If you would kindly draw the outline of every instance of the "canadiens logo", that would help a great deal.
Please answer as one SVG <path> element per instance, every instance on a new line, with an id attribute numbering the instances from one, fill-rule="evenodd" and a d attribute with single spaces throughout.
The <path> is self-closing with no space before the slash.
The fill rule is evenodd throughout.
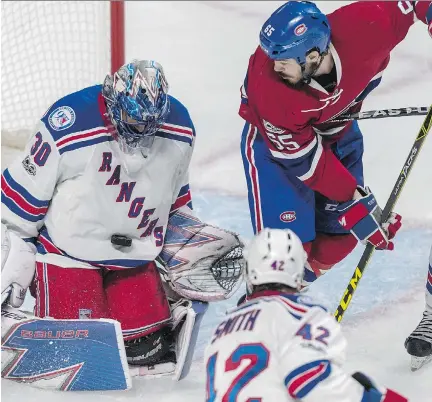
<path id="1" fill-rule="evenodd" d="M 294 33 L 296 36 L 300 36 L 302 35 L 308 30 L 307 26 L 303 23 L 299 25 L 294 29 Z"/>
<path id="2" fill-rule="evenodd" d="M 67 106 L 63 106 L 56 109 L 49 115 L 48 120 L 49 124 L 53 130 L 58 131 L 64 130 L 72 126 L 76 119 L 76 115 L 74 111 L 71 107 Z"/>
<path id="3" fill-rule="evenodd" d="M 275 134 L 281 134 L 285 132 L 286 130 L 282 128 L 279 128 L 273 125 L 269 122 L 263 119 L 263 124 L 266 131 Z"/>
<path id="4" fill-rule="evenodd" d="M 280 220 L 287 223 L 294 221 L 296 219 L 296 215 L 295 211 L 286 211 L 280 214 Z"/>

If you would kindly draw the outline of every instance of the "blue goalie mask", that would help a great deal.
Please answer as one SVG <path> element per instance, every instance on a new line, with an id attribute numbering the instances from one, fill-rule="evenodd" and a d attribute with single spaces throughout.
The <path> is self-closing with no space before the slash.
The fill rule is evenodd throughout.
<path id="1" fill-rule="evenodd" d="M 155 61 L 143 60 L 133 60 L 132 62 L 124 65 L 113 75 L 107 75 L 103 84 L 102 94 L 106 102 L 108 114 L 117 131 L 117 140 L 122 151 L 129 154 L 139 151 L 144 152 L 149 150 L 153 143 L 155 134 L 166 119 L 169 112 L 168 84 L 161 65 Z"/>

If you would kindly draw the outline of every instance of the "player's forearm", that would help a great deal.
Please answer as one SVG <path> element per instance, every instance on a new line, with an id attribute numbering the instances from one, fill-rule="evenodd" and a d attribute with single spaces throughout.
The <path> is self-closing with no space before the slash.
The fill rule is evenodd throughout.
<path id="1" fill-rule="evenodd" d="M 340 202 L 344 202 L 352 199 L 357 185 L 356 179 L 354 177 L 348 170 L 336 157 L 330 149 L 324 149 L 320 159 L 317 164 L 314 174 L 302 181 L 313 190 L 318 192 L 332 200 Z"/>
<path id="2" fill-rule="evenodd" d="M 280 160 L 288 173 L 293 174 L 309 188 L 322 194 L 331 200 L 341 202 L 345 202 L 351 200 L 354 194 L 357 184 L 356 180 L 348 170 L 336 157 L 330 148 L 323 148 L 315 150 L 315 153 L 301 159 L 288 159 Z"/>

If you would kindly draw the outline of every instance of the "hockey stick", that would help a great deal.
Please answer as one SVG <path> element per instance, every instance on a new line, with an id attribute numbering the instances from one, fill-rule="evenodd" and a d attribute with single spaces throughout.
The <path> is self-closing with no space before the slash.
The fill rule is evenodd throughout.
<path id="1" fill-rule="evenodd" d="M 432 126 L 432 105 L 431 105 L 412 147 L 399 175 L 382 213 L 382 221 L 385 221 L 388 217 L 393 209 L 400 195 L 416 159 L 419 154 L 424 141 Z M 362 277 L 364 271 L 375 248 L 369 243 L 368 243 L 347 287 L 334 314 L 338 322 L 340 322 L 349 305 Z"/>
<path id="2" fill-rule="evenodd" d="M 383 118 L 391 117 L 414 116 L 427 115 L 428 111 L 428 107 L 423 106 L 421 107 L 412 107 L 393 109 L 372 110 L 345 115 L 341 115 L 329 121 L 330 122 L 342 122 L 356 120 L 376 119 Z"/>

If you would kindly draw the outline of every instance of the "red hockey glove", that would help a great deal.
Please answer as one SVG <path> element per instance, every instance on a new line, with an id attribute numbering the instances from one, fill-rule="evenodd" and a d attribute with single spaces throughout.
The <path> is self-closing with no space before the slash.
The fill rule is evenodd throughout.
<path id="1" fill-rule="evenodd" d="M 342 227 L 348 230 L 360 241 L 364 244 L 369 241 L 377 250 L 393 250 L 394 244 L 390 241 L 395 235 L 402 225 L 401 220 L 401 216 L 395 213 L 391 213 L 388 219 L 380 225 L 382 210 L 378 205 L 374 196 L 368 187 L 364 188 L 358 186 L 352 201 L 339 204 L 337 209 L 341 214 L 338 220 Z"/>

